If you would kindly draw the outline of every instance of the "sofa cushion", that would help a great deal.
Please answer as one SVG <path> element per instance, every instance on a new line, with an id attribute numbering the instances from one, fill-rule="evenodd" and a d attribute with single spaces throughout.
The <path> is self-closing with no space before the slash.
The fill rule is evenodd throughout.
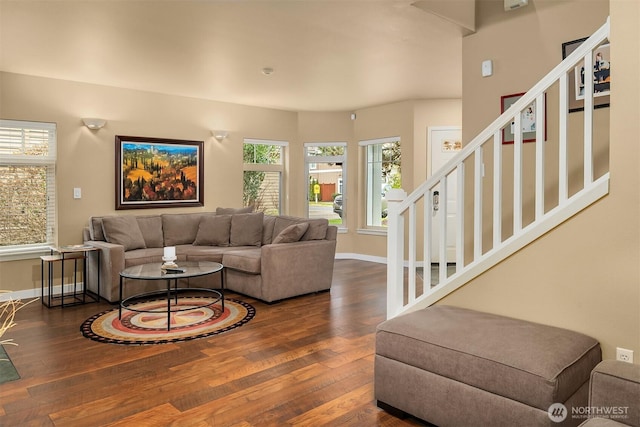
<path id="1" fill-rule="evenodd" d="M 291 243 L 299 241 L 308 229 L 310 224 L 306 222 L 302 222 L 300 223 L 291 225 L 287 227 L 278 234 L 273 240 L 272 244 L 287 243 Z"/>
<path id="2" fill-rule="evenodd" d="M 182 244 L 192 244 L 194 241 L 198 232 L 200 221 L 203 215 L 198 213 L 190 214 L 181 213 L 183 214 L 162 214 L 162 223 L 164 239 L 164 246 L 174 246 Z"/>
<path id="3" fill-rule="evenodd" d="M 496 315 L 443 305 L 436 305 L 385 321 L 378 326 L 376 336 L 376 357 L 383 357 L 475 387 L 546 411 L 553 402 L 564 402 L 589 381 L 591 370 L 601 361 L 601 353 L 598 341 L 585 335 L 564 329 Z"/>
<path id="4" fill-rule="evenodd" d="M 136 217 L 132 216 L 111 216 L 109 217 L 104 217 L 102 221 L 103 225 L 103 231 L 106 241 L 110 243 L 122 245 L 126 251 L 135 249 L 146 248 L 145 240 L 140 230 Z"/>
<path id="5" fill-rule="evenodd" d="M 233 214 L 231 219 L 230 246 L 260 246 L 262 241 L 262 231 L 264 214 L 261 211 L 256 213 Z"/>
<path id="6" fill-rule="evenodd" d="M 206 246 L 185 245 L 177 247 L 177 252 L 186 254 L 186 261 L 209 261 L 222 263 L 222 259 L 223 255 L 226 251 L 235 250 L 235 248 L 216 246 Z"/>
<path id="7" fill-rule="evenodd" d="M 248 249 L 227 251 L 223 254 L 222 263 L 225 267 L 251 274 L 261 274 L 261 251 L 259 247 L 254 249 Z"/>
<path id="8" fill-rule="evenodd" d="M 204 217 L 201 219 L 196 237 L 193 243 L 194 245 L 223 246 L 229 246 L 231 222 L 232 215 L 214 215 Z"/>
<path id="9" fill-rule="evenodd" d="M 253 211 L 253 206 L 247 206 L 249 207 L 237 208 L 230 208 L 218 207 L 216 210 L 216 214 L 219 215 L 229 215 L 243 213 L 252 213 Z"/>
<path id="10" fill-rule="evenodd" d="M 163 255 L 163 248 L 147 248 L 145 249 L 138 249 L 124 252 L 125 267 L 127 267 L 149 263 L 161 263 Z"/>
<path id="11" fill-rule="evenodd" d="M 274 238 L 287 227 L 293 224 L 297 224 L 302 222 L 306 222 L 310 225 L 305 235 L 300 240 L 304 241 L 311 240 L 321 240 L 325 239 L 328 226 L 328 220 L 323 218 L 309 219 L 282 215 L 276 217 L 273 233 Z"/>
<path id="12" fill-rule="evenodd" d="M 149 248 L 158 248 L 163 247 L 163 240 L 162 219 L 160 215 L 151 215 L 147 216 L 140 216 L 136 218 L 141 232 L 144 238 L 146 247 Z"/>

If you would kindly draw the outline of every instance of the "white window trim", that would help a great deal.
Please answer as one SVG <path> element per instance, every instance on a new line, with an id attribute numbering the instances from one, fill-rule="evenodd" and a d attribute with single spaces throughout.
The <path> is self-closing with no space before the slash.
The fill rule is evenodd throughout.
<path id="1" fill-rule="evenodd" d="M 343 165 L 342 170 L 343 190 L 342 194 L 343 198 L 343 203 L 342 207 L 343 211 L 342 222 L 338 227 L 338 231 L 342 232 L 346 231 L 347 203 L 347 190 L 345 184 L 347 181 L 347 149 L 348 145 L 347 142 L 341 141 L 337 142 L 307 142 L 303 144 L 304 149 L 305 171 L 305 177 L 309 177 L 310 173 L 309 165 L 312 163 L 328 163 L 340 160 Z M 331 146 L 341 146 L 345 147 L 344 154 L 339 156 L 312 156 L 308 155 L 308 147 L 328 147 Z M 306 185 L 307 189 L 305 200 L 307 216 L 309 211 L 309 202 L 308 185 Z M 313 173 L 319 173 L 316 169 Z"/>
<path id="2" fill-rule="evenodd" d="M 243 144 L 264 145 L 270 145 L 282 147 L 280 163 L 274 164 L 250 163 L 243 163 L 243 171 L 278 172 L 280 173 L 279 182 L 279 210 L 280 215 L 284 214 L 285 210 L 284 202 L 285 204 L 286 180 L 285 175 L 286 149 L 289 145 L 289 141 L 249 138 L 243 138 Z"/>
<path id="3" fill-rule="evenodd" d="M 286 147 L 289 145 L 288 141 L 275 140 L 257 139 L 250 138 L 246 138 L 242 141 L 247 144 L 264 145 L 274 145 Z"/>
<path id="4" fill-rule="evenodd" d="M 369 235 L 386 236 L 387 234 L 387 228 L 385 227 L 377 227 L 371 226 L 368 228 L 361 228 L 357 229 L 357 233 L 360 234 L 365 235 Z"/>
<path id="5" fill-rule="evenodd" d="M 371 225 L 368 224 L 369 218 L 369 212 L 370 198 L 369 194 L 370 190 L 368 183 L 369 178 L 368 173 L 369 160 L 368 157 L 368 151 L 366 148 L 372 145 L 377 145 L 396 142 L 401 142 L 401 137 L 399 136 L 379 138 L 365 140 L 358 141 L 358 146 L 365 148 L 364 159 L 365 165 L 364 169 L 365 173 L 364 177 L 365 201 L 364 199 L 365 217 L 365 228 L 360 228 L 356 231 L 360 234 L 387 235 L 387 228 L 383 226 Z"/>
<path id="6" fill-rule="evenodd" d="M 47 241 L 36 244 L 29 244 L 0 247 L 0 262 L 37 258 L 50 253 L 51 247 L 55 246 L 57 237 L 56 198 L 56 184 L 55 173 L 57 154 L 57 127 L 56 123 L 13 120 L 6 120 L 0 119 L 0 128 L 9 128 L 41 130 L 49 133 L 47 156 L 4 155 L 0 152 L 0 165 L 24 165 L 47 166 Z"/>
<path id="7" fill-rule="evenodd" d="M 389 137 L 366 140 L 363 140 L 359 141 L 358 145 L 361 146 L 366 146 L 370 145 L 379 144 L 389 143 L 397 141 L 401 141 L 401 139 L 399 136 Z"/>

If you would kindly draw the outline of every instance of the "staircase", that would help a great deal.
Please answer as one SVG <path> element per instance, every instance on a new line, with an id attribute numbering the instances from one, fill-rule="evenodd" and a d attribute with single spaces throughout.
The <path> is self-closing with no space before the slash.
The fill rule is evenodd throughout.
<path id="1" fill-rule="evenodd" d="M 468 144 L 450 161 L 408 196 L 401 190 L 393 190 L 385 194 L 388 202 L 387 319 L 433 304 L 606 195 L 610 188 L 608 167 L 594 150 L 594 79 L 584 79 L 584 112 L 569 115 L 569 82 L 574 82 L 576 67 L 593 70 L 595 50 L 608 43 L 609 25 L 608 19 L 605 24 Z M 523 114 L 531 108 L 536 112 L 535 141 L 525 143 L 522 128 Z M 447 220 L 448 203 L 434 203 L 434 196 L 445 202 L 452 184 L 457 187 L 455 204 L 457 213 L 453 223 Z M 545 117 L 548 105 L 553 102 L 558 104 L 558 117 Z M 447 259 L 447 242 L 455 241 L 455 259 Z M 505 131 L 513 134 L 513 144 L 503 144 Z M 437 269 L 437 278 L 433 280 L 430 273 L 432 265 Z M 547 126 L 558 131 L 546 135 Z"/>

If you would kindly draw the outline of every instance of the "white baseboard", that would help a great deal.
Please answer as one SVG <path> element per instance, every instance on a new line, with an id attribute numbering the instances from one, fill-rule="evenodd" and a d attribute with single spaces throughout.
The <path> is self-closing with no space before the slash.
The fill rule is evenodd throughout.
<path id="1" fill-rule="evenodd" d="M 387 264 L 387 258 L 385 257 L 374 256 L 362 254 L 352 253 L 336 253 L 335 259 L 352 259 L 383 264 Z M 416 267 L 423 267 L 424 263 L 420 261 L 421 262 L 416 262 Z M 408 261 L 405 260 L 404 267 L 409 267 Z"/>
<path id="2" fill-rule="evenodd" d="M 7 293 L 0 293 L 0 301 L 29 299 L 37 298 L 41 297 L 41 288 L 35 288 L 33 289 L 14 291 Z M 59 295 L 61 292 L 61 285 L 53 286 L 52 295 Z M 73 292 L 73 284 L 65 284 L 64 286 L 65 292 Z M 83 286 L 82 281 L 76 285 L 76 290 L 82 290 Z"/>
<path id="3" fill-rule="evenodd" d="M 352 259 L 371 262 L 383 264 L 387 263 L 387 257 L 381 257 L 362 254 L 352 253 L 336 253 L 335 259 Z"/>

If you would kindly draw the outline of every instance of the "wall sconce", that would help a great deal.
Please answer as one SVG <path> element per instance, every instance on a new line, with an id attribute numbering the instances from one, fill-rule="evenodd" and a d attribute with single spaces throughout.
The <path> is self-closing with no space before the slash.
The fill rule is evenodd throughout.
<path id="1" fill-rule="evenodd" d="M 83 118 L 82 120 L 85 126 L 90 129 L 93 130 L 98 130 L 100 129 L 106 125 L 106 121 L 105 119 L 95 118 Z"/>
<path id="2" fill-rule="evenodd" d="M 212 134 L 216 140 L 217 140 L 220 142 L 228 137 L 228 132 L 223 130 L 214 130 L 213 129 Z"/>

